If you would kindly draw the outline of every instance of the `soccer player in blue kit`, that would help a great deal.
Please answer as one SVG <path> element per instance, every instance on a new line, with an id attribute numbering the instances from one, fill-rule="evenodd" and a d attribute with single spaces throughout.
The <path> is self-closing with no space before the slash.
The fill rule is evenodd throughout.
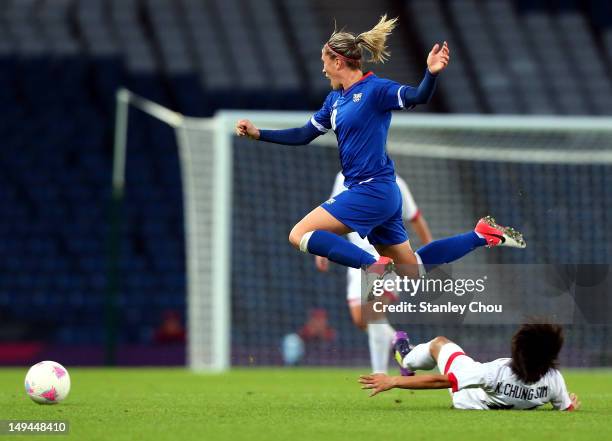
<path id="1" fill-rule="evenodd" d="M 376 273 L 394 271 L 403 276 L 416 276 L 414 268 L 421 274 L 438 265 L 456 260 L 478 247 L 509 246 L 519 248 L 526 247 L 522 235 L 511 228 L 499 226 L 490 216 L 480 219 L 473 231 L 432 242 L 413 252 L 402 219 L 402 199 L 396 180 L 393 162 L 386 153 L 386 139 L 391 120 L 391 111 L 411 108 L 428 102 L 433 94 L 438 74 L 446 68 L 450 59 L 450 50 L 446 42 L 434 45 L 428 56 L 425 75 L 419 86 L 415 88 L 375 76 L 372 72 L 363 73 L 362 68 L 365 50 L 371 55 L 369 62 L 384 62 L 389 55 L 385 42 L 396 24 L 397 19 L 387 19 L 385 14 L 371 30 L 356 36 L 350 33 L 335 30 L 322 49 L 323 74 L 330 80 L 332 89 L 321 108 L 303 127 L 283 130 L 259 130 L 250 120 L 239 120 L 236 125 L 236 134 L 267 142 L 289 145 L 304 145 L 330 130 L 334 130 L 338 143 L 340 160 L 347 190 L 328 200 L 313 210 L 294 226 L 289 235 L 289 241 L 295 247 L 349 267 L 371 269 Z M 353 231 L 369 240 L 381 256 L 378 260 L 371 254 L 341 237 Z M 375 263 L 380 264 L 384 270 L 372 267 Z"/>

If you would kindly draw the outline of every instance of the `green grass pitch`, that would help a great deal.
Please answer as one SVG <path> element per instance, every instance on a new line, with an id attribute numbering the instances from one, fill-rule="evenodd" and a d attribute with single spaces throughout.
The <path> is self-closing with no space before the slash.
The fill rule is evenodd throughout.
<path id="1" fill-rule="evenodd" d="M 584 408 L 574 413 L 563 413 L 545 409 L 534 411 L 467 411 L 451 410 L 448 391 L 412 391 L 393 390 L 372 398 L 360 389 L 356 381 L 358 374 L 366 371 L 333 369 L 237 369 L 223 375 L 197 375 L 181 369 L 75 369 L 70 370 L 72 385 L 71 394 L 65 402 L 52 406 L 36 405 L 25 395 L 23 384 L 26 369 L 0 369 L 0 419 L 56 420 L 64 419 L 70 422 L 70 435 L 0 436 L 0 440 L 48 439 L 101 440 L 253 440 L 351 440 L 381 441 L 386 440 L 451 440 L 455 441 L 496 440 L 573 440 L 612 440 L 612 370 L 564 370 L 569 389 L 579 394 Z"/>

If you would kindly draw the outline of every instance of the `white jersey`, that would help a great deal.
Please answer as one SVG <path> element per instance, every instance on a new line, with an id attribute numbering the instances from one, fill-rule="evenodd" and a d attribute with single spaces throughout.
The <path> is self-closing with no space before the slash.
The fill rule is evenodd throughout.
<path id="1" fill-rule="evenodd" d="M 396 181 L 400 189 L 402 197 L 402 219 L 406 221 L 411 221 L 415 219 L 419 216 L 419 210 L 407 184 L 401 177 L 397 176 Z M 347 237 L 349 241 L 363 249 L 369 253 L 379 257 L 375 249 L 366 238 L 362 239 L 357 232 L 351 232 Z M 344 176 L 340 171 L 336 177 L 330 198 L 333 198 L 347 189 L 344 185 Z"/>
<path id="2" fill-rule="evenodd" d="M 454 407 L 460 409 L 532 409 L 550 403 L 557 410 L 568 410 L 571 406 L 571 401 L 562 375 L 557 369 L 552 369 L 537 382 L 530 384 L 526 384 L 517 378 L 510 366 L 511 358 L 502 358 L 486 363 L 479 363 L 463 353 L 460 347 L 452 343 L 442 346 L 438 360 L 438 365 L 441 371 L 448 375 L 452 385 L 453 403 Z"/>

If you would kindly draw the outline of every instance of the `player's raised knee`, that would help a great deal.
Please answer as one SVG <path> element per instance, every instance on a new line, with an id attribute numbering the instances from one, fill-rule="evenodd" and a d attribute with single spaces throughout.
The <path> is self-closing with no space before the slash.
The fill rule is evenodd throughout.
<path id="1" fill-rule="evenodd" d="M 288 239 L 291 245 L 296 248 L 299 248 L 300 242 L 302 238 L 303 234 L 301 231 L 300 231 L 295 227 L 293 227 L 289 234 Z"/>
<path id="2" fill-rule="evenodd" d="M 303 232 L 303 230 L 296 225 L 291 231 L 288 238 L 291 245 L 296 248 L 299 249 L 303 252 L 308 252 L 308 241 L 313 232 Z"/>

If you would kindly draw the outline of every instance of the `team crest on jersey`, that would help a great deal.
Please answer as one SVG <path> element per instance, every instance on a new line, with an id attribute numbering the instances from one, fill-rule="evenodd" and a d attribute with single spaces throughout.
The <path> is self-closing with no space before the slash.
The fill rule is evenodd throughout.
<path id="1" fill-rule="evenodd" d="M 359 102 L 362 96 L 362 93 L 357 93 L 353 94 L 353 102 Z"/>

